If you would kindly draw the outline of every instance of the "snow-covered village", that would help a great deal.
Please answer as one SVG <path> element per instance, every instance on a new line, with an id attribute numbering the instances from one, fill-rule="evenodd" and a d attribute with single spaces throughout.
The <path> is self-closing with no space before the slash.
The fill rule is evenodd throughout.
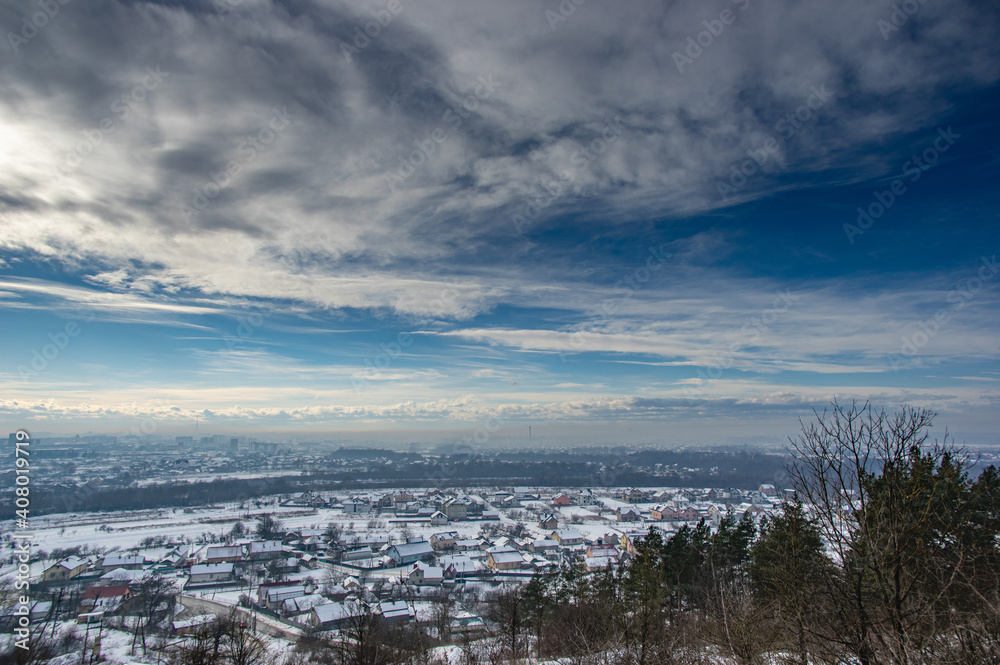
<path id="1" fill-rule="evenodd" d="M 14 571 L 3 570 L 4 632 L 12 640 L 18 619 L 27 612 L 33 632 L 72 642 L 88 662 L 154 663 L 183 652 L 221 618 L 252 623 L 260 657 L 287 658 L 304 639 L 349 637 L 367 617 L 422 633 L 424 640 L 410 641 L 445 661 L 460 657 L 461 649 L 483 649 L 498 627 L 489 599 L 508 587 L 519 587 L 546 571 L 573 568 L 588 574 L 616 570 L 635 553 L 635 544 L 653 529 L 668 535 L 703 524 L 714 531 L 724 518 L 758 521 L 782 501 L 782 491 L 767 483 L 754 491 L 678 488 L 565 489 L 520 487 L 484 488 L 459 492 L 438 489 L 396 490 L 338 495 L 310 491 L 225 505 L 85 514 L 58 514 L 35 518 L 30 579 L 32 602 L 18 605 Z"/>

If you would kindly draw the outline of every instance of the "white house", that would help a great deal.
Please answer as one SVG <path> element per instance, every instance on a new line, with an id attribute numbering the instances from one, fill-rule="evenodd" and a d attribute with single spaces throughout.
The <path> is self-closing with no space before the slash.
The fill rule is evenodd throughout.
<path id="1" fill-rule="evenodd" d="M 108 572 L 117 568 L 125 568 L 131 570 L 137 570 L 142 568 L 145 563 L 144 557 L 140 554 L 113 554 L 105 557 L 102 561 L 103 572 Z"/>
<path id="2" fill-rule="evenodd" d="M 419 541 L 417 542 L 394 545 L 387 550 L 387 555 L 398 565 L 408 565 L 434 553 L 434 549 L 428 541 Z"/>
<path id="3" fill-rule="evenodd" d="M 260 541 L 254 541 L 250 543 L 249 556 L 250 560 L 257 561 L 277 558 L 282 555 L 282 542 L 278 540 L 264 540 Z"/>
<path id="4" fill-rule="evenodd" d="M 379 603 L 379 612 L 384 620 L 388 622 L 411 621 L 415 616 L 415 610 L 405 601 L 385 601 Z"/>
<path id="5" fill-rule="evenodd" d="M 441 584 L 444 578 L 444 573 L 443 568 L 436 566 L 430 566 L 419 562 L 414 563 L 407 577 L 407 581 L 411 584 L 421 586 L 437 586 Z"/>
<path id="6" fill-rule="evenodd" d="M 566 547 L 571 546 L 582 545 L 584 541 L 583 535 L 577 529 L 560 529 L 554 531 L 550 534 L 550 538 L 558 541 L 561 547 Z"/>
<path id="7" fill-rule="evenodd" d="M 344 603 L 336 602 L 314 606 L 311 611 L 311 623 L 317 630 L 330 630 L 338 628 L 353 618 L 364 615 L 364 609 L 356 603 Z"/>
<path id="8" fill-rule="evenodd" d="M 200 564 L 192 566 L 189 578 L 189 583 L 194 584 L 229 581 L 233 578 L 234 568 L 234 564 L 230 563 L 217 563 L 215 564 Z"/>
<path id="9" fill-rule="evenodd" d="M 371 512 L 371 505 L 368 500 L 350 499 L 344 501 L 342 506 L 344 514 L 366 514 Z"/>

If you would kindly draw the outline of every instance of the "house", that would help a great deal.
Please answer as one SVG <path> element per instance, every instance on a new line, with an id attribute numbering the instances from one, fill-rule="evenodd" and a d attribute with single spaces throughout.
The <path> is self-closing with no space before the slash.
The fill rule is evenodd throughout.
<path id="1" fill-rule="evenodd" d="M 630 508 L 623 509 L 619 507 L 616 510 L 616 520 L 619 522 L 634 522 L 641 521 L 641 515 L 637 510 Z"/>
<path id="2" fill-rule="evenodd" d="M 210 564 L 227 563 L 240 563 L 243 559 L 243 548 L 240 546 L 212 546 L 207 548 L 205 558 L 206 563 Z"/>
<path id="3" fill-rule="evenodd" d="M 585 558 L 584 563 L 589 572 L 594 572 L 607 569 L 609 566 L 613 568 L 615 565 L 617 560 L 610 557 L 588 557 Z"/>
<path id="4" fill-rule="evenodd" d="M 645 492 L 636 488 L 630 488 L 630 489 L 623 491 L 621 495 L 621 500 L 630 503 L 641 503 L 647 501 L 647 496 Z"/>
<path id="5" fill-rule="evenodd" d="M 36 601 L 32 603 L 16 603 L 11 607 L 3 608 L 0 612 L 0 625 L 12 627 L 18 624 L 21 617 L 28 617 L 31 623 L 40 622 L 50 615 L 53 603 L 50 601 Z"/>
<path id="6" fill-rule="evenodd" d="M 621 548 L 629 554 L 636 554 L 636 542 L 644 539 L 649 534 L 649 529 L 637 531 L 622 534 L 620 541 Z"/>
<path id="7" fill-rule="evenodd" d="M 465 520 L 467 517 L 467 504 L 456 499 L 452 499 L 445 502 L 442 508 L 442 511 L 450 521 L 456 521 Z"/>
<path id="8" fill-rule="evenodd" d="M 412 606 L 405 601 L 385 601 L 379 603 L 379 613 L 385 621 L 390 623 L 405 622 L 412 621 L 415 617 L 415 612 Z"/>
<path id="9" fill-rule="evenodd" d="M 160 563 L 162 565 L 176 568 L 188 565 L 188 561 L 192 559 L 192 547 L 185 545 L 181 545 L 176 547 L 161 558 Z"/>
<path id="10" fill-rule="evenodd" d="M 464 634 L 468 635 L 473 634 L 485 633 L 487 629 L 485 624 L 482 618 L 463 611 L 456 613 L 452 621 L 451 628 L 452 633 L 458 635 Z"/>
<path id="11" fill-rule="evenodd" d="M 359 561 L 362 559 L 371 559 L 375 554 L 370 547 L 360 547 L 353 550 L 348 550 L 340 555 L 340 561 Z"/>
<path id="12" fill-rule="evenodd" d="M 668 505 L 657 505 L 651 509 L 651 519 L 655 521 L 663 521 L 672 520 L 676 513 L 673 507 Z"/>
<path id="13" fill-rule="evenodd" d="M 210 564 L 201 564 L 192 566 L 187 584 L 197 584 L 217 582 L 227 582 L 232 580 L 234 575 L 234 563 L 214 563 Z"/>
<path id="14" fill-rule="evenodd" d="M 249 560 L 254 561 L 271 560 L 282 556 L 282 542 L 278 540 L 265 540 L 261 541 L 254 541 L 250 543 L 249 552 Z"/>
<path id="15" fill-rule="evenodd" d="M 371 505 L 369 501 L 357 499 L 344 500 L 342 507 L 345 514 L 367 514 L 371 512 Z"/>
<path id="16" fill-rule="evenodd" d="M 275 573 L 285 574 L 289 574 L 298 572 L 300 567 L 300 561 L 294 556 L 291 556 L 270 560 L 274 563 L 268 563 L 269 567 L 273 565 Z"/>
<path id="17" fill-rule="evenodd" d="M 481 518 L 485 509 L 485 504 L 470 497 L 465 497 L 461 499 L 466 505 L 466 515 L 468 519 Z"/>
<path id="18" fill-rule="evenodd" d="M 317 552 L 324 544 L 322 538 L 316 535 L 303 537 L 299 546 L 299 549 L 304 552 Z"/>
<path id="19" fill-rule="evenodd" d="M 282 606 L 282 610 L 285 615 L 297 615 L 309 612 L 313 607 L 330 602 L 321 594 L 315 593 L 306 595 L 287 598 Z"/>
<path id="20" fill-rule="evenodd" d="M 453 531 L 449 532 L 442 532 L 434 534 L 430 537 L 429 541 L 434 550 L 443 550 L 452 549 L 457 541 L 460 539 L 460 535 L 456 532 Z"/>
<path id="21" fill-rule="evenodd" d="M 346 548 L 356 548 L 366 546 L 376 550 L 389 543 L 391 539 L 387 533 L 372 533 L 371 532 L 361 535 L 344 535 L 339 538 L 339 543 Z"/>
<path id="22" fill-rule="evenodd" d="M 194 633 L 200 627 L 213 622 L 218 618 L 213 614 L 206 614 L 194 616 L 184 620 L 173 621 L 171 625 L 176 636 L 184 636 Z"/>
<path id="23" fill-rule="evenodd" d="M 558 550 L 559 546 L 558 540 L 550 539 L 539 539 L 533 541 L 528 544 L 528 550 L 533 553 L 543 554 Z"/>
<path id="24" fill-rule="evenodd" d="M 521 555 L 516 552 L 490 552 L 487 557 L 487 565 L 493 569 L 499 571 L 520 569 L 523 562 Z"/>
<path id="25" fill-rule="evenodd" d="M 607 544 L 593 544 L 588 546 L 586 550 L 586 556 L 589 558 L 613 558 L 617 560 L 619 553 L 618 547 L 611 543 Z"/>
<path id="26" fill-rule="evenodd" d="M 554 497 L 552 502 L 554 506 L 570 506 L 574 505 L 573 499 L 568 495 L 564 493 L 560 493 Z"/>
<path id="27" fill-rule="evenodd" d="M 122 585 L 118 586 L 90 587 L 84 593 L 79 606 L 79 613 L 103 612 L 109 614 L 115 613 L 128 601 L 132 598 L 133 594 L 128 586 Z"/>
<path id="28" fill-rule="evenodd" d="M 553 530 L 558 528 L 558 518 L 553 514 L 547 514 L 540 517 L 538 523 L 541 528 L 548 530 Z"/>
<path id="29" fill-rule="evenodd" d="M 343 552 L 341 556 L 341 561 L 353 561 L 373 558 L 374 554 L 373 550 L 369 547 L 366 546 L 361 548 L 353 549 Z"/>
<path id="30" fill-rule="evenodd" d="M 510 495 L 503 499 L 500 503 L 501 507 L 506 508 L 510 508 L 519 507 L 521 504 L 521 499 L 514 495 Z"/>
<path id="31" fill-rule="evenodd" d="M 266 602 L 270 590 L 277 588 L 285 588 L 303 585 L 300 581 L 282 581 L 280 582 L 261 582 L 257 589 L 257 602 L 262 604 Z"/>
<path id="32" fill-rule="evenodd" d="M 577 529 L 561 529 L 553 531 L 550 535 L 550 538 L 556 540 L 561 547 L 567 547 L 581 545 L 585 542 L 583 536 Z"/>
<path id="33" fill-rule="evenodd" d="M 108 572 L 117 568 L 123 568 L 131 570 L 138 570 L 144 567 L 145 561 L 143 556 L 139 554 L 113 554 L 105 557 L 102 561 L 101 565 L 104 572 Z"/>
<path id="34" fill-rule="evenodd" d="M 98 577 L 99 582 L 108 585 L 128 585 L 132 586 L 142 582 L 153 575 L 154 573 L 151 569 L 141 570 L 131 570 L 119 568 L 102 574 Z"/>
<path id="35" fill-rule="evenodd" d="M 444 575 L 445 579 L 461 579 L 475 576 L 482 567 L 466 555 L 441 556 L 440 563 L 444 570 Z"/>
<path id="36" fill-rule="evenodd" d="M 761 484 L 758 489 L 758 492 L 768 497 L 775 497 L 779 494 L 773 484 Z"/>
<path id="37" fill-rule="evenodd" d="M 483 541 L 475 539 L 463 539 L 455 542 L 453 549 L 457 552 L 467 552 L 480 551 L 483 544 Z"/>
<path id="38" fill-rule="evenodd" d="M 442 582 L 444 578 L 444 572 L 443 568 L 436 566 L 431 566 L 419 562 L 414 563 L 407 577 L 408 583 L 419 586 L 439 586 Z"/>
<path id="39" fill-rule="evenodd" d="M 579 503 L 583 506 L 598 505 L 599 503 L 597 498 L 593 491 L 589 489 L 585 489 L 580 492 L 579 499 Z"/>
<path id="40" fill-rule="evenodd" d="M 440 511 L 436 511 L 431 514 L 430 519 L 431 526 L 442 526 L 447 524 L 449 520 L 446 514 Z"/>
<path id="41" fill-rule="evenodd" d="M 88 564 L 87 560 L 79 557 L 71 556 L 56 563 L 43 571 L 42 580 L 46 582 L 50 581 L 71 579 L 76 577 L 86 571 Z"/>
<path id="42" fill-rule="evenodd" d="M 292 586 L 276 587 L 267 590 L 265 604 L 268 609 L 275 611 L 283 608 L 287 600 L 302 597 L 308 595 L 303 585 L 290 585 Z"/>
<path id="43" fill-rule="evenodd" d="M 419 560 L 433 555 L 434 549 L 428 541 L 420 541 L 416 542 L 390 546 L 386 554 L 395 562 L 397 566 L 404 566 L 409 565 Z"/>
<path id="44" fill-rule="evenodd" d="M 359 604 L 352 602 L 343 603 L 335 602 L 314 606 L 311 611 L 310 622 L 316 630 L 333 630 L 346 624 L 353 618 L 365 615 L 365 609 Z"/>

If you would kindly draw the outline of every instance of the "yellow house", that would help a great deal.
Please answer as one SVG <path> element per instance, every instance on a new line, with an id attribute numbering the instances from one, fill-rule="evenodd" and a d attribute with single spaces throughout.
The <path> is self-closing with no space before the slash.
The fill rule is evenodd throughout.
<path id="1" fill-rule="evenodd" d="M 88 560 L 77 557 L 69 557 L 47 568 L 43 573 L 43 581 L 49 581 L 66 580 L 74 578 L 86 571 L 88 564 Z"/>

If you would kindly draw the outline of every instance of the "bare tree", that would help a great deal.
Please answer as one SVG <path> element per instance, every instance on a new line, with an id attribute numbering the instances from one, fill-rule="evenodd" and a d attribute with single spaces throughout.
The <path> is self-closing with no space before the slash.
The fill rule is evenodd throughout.
<path id="1" fill-rule="evenodd" d="M 906 664 L 921 661 L 920 653 L 929 637 L 942 631 L 942 625 L 931 625 L 948 618 L 937 613 L 939 601 L 953 584 L 962 563 L 945 565 L 945 576 L 934 573 L 928 563 L 933 552 L 929 544 L 955 532 L 959 512 L 948 497 L 962 481 L 964 460 L 960 451 L 947 444 L 947 432 L 942 444 L 930 443 L 928 431 L 935 415 L 929 410 L 904 406 L 894 415 L 866 404 L 845 406 L 834 402 L 831 410 L 817 415 L 790 444 L 795 463 L 789 468 L 793 486 L 810 510 L 838 565 L 825 579 L 835 616 L 825 639 L 839 641 L 864 665 L 880 662 Z"/>
<path id="2" fill-rule="evenodd" d="M 256 665 L 267 661 L 269 653 L 267 645 L 254 628 L 250 619 L 243 613 L 233 608 L 228 616 L 220 619 L 225 635 L 223 646 L 223 654 L 231 665 Z"/>

